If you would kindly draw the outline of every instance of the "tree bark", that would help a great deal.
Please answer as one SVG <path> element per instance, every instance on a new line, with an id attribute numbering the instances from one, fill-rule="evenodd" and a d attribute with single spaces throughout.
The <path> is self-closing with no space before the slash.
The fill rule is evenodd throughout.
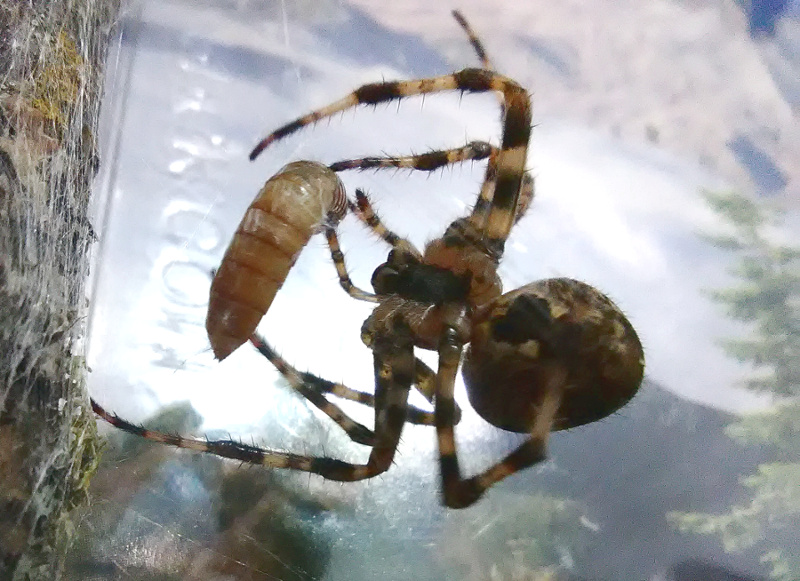
<path id="1" fill-rule="evenodd" d="M 70 542 L 69 510 L 84 501 L 89 479 L 97 463 L 99 445 L 94 420 L 84 388 L 85 376 L 82 341 L 86 308 L 85 283 L 88 270 L 88 250 L 94 236 L 87 214 L 91 182 L 99 164 L 94 141 L 98 119 L 106 52 L 120 0 L 33 0 L 0 2 L 0 580 L 58 580 L 64 554 Z"/>

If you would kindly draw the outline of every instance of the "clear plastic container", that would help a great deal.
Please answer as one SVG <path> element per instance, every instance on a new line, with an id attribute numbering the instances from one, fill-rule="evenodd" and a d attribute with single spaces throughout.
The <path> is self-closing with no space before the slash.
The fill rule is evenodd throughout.
<path id="1" fill-rule="evenodd" d="M 494 486 L 479 504 L 458 512 L 441 507 L 435 429 L 407 425 L 393 467 L 384 475 L 362 483 L 329 483 L 319 477 L 243 466 L 152 444 L 125 443 L 112 429 L 107 474 L 96 487 L 93 534 L 84 533 L 82 578 L 271 579 L 544 579 L 547 571 L 628 580 L 667 569 L 684 554 L 748 568 L 703 537 L 678 535 L 665 519 L 653 525 L 656 509 L 689 510 L 679 501 L 716 459 L 713 450 L 693 450 L 706 421 L 725 423 L 726 411 L 750 409 L 762 401 L 735 387 L 745 369 L 718 349 L 718 340 L 742 332 L 704 292 L 731 283 L 725 271 L 729 256 L 698 237 L 721 223 L 697 193 L 703 188 L 719 189 L 725 183 L 695 162 L 627 138 L 619 139 L 537 108 L 530 165 L 537 181 L 533 207 L 512 233 L 501 268 L 507 290 L 538 279 L 562 275 L 583 280 L 607 292 L 629 316 L 646 348 L 647 378 L 634 402 L 609 419 L 552 437 L 552 459 Z M 107 129 L 96 211 L 100 241 L 96 247 L 89 342 L 90 392 L 106 409 L 139 423 L 171 404 L 189 402 L 199 418 L 183 407 L 167 429 L 238 440 L 272 449 L 364 461 L 369 453 L 289 389 L 271 364 L 247 344 L 220 364 L 212 357 L 204 327 L 209 280 L 247 206 L 264 181 L 291 160 L 308 159 L 329 163 L 350 158 L 455 147 L 475 138 L 499 142 L 498 106 L 494 96 L 440 95 L 346 112 L 272 146 L 251 164 L 247 153 L 269 131 L 370 81 L 442 74 L 478 63 L 444 7 L 421 30 L 447 29 L 430 37 L 387 29 L 368 10 L 332 2 L 145 2 L 125 13 L 105 110 Z M 352 300 L 340 288 L 323 238 L 317 235 L 303 252 L 258 330 L 296 367 L 365 391 L 373 390 L 372 356 L 358 333 L 372 306 Z M 387 225 L 421 246 L 474 204 L 484 167 L 475 162 L 424 176 L 403 171 L 346 172 L 341 175 L 351 195 L 358 186 L 369 191 Z M 535 95 L 549 91 L 524 64 L 559 65 L 525 29 L 535 9 L 519 10 L 518 39 L 483 37 L 497 69 L 529 85 Z M 464 471 L 472 473 L 498 460 L 522 438 L 495 430 L 471 411 L 459 379 L 457 398 L 466 412 L 456 431 Z M 387 248 L 349 215 L 342 224 L 341 241 L 354 282 L 367 290 L 373 268 L 385 260 Z M 657 436 L 674 432 L 683 449 L 672 455 L 641 447 Z M 683 492 L 653 489 L 663 473 L 694 474 Z M 480 35 L 484 14 L 504 7 L 470 3 L 462 8 Z M 342 404 L 357 419 L 371 426 L 371 410 Z"/>

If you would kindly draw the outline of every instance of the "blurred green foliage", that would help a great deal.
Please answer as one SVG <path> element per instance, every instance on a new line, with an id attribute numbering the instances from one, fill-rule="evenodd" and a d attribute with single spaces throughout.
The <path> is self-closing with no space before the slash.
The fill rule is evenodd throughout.
<path id="1" fill-rule="evenodd" d="M 744 387 L 753 392 L 774 396 L 775 404 L 768 410 L 743 416 L 726 428 L 727 435 L 743 445 L 759 446 L 770 451 L 772 461 L 760 465 L 757 472 L 742 479 L 748 498 L 746 502 L 731 505 L 727 513 L 673 512 L 666 516 L 680 531 L 719 536 L 725 549 L 732 552 L 755 548 L 761 553 L 761 562 L 771 568 L 771 577 L 780 581 L 796 581 L 800 580 L 800 444 L 800 247 L 784 243 L 779 216 L 742 195 L 730 193 L 706 193 L 707 202 L 729 223 L 729 232 L 705 237 L 716 246 L 727 250 L 737 256 L 730 273 L 738 279 L 734 287 L 711 292 L 712 299 L 725 308 L 731 318 L 749 324 L 752 330 L 748 338 L 725 339 L 721 345 L 730 356 L 753 366 L 753 374 L 744 381 Z"/>

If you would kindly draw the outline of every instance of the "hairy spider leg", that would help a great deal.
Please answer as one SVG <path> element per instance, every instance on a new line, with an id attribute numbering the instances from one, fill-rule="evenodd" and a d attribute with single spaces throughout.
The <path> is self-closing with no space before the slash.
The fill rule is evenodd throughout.
<path id="1" fill-rule="evenodd" d="M 320 396 L 328 393 L 345 400 L 351 401 L 375 408 L 375 396 L 349 387 L 343 384 L 330 381 L 308 372 L 300 372 L 281 357 L 261 335 L 254 333 L 249 340 L 263 356 L 270 361 L 293 388 L 329 417 L 343 429 L 353 441 L 370 446 L 374 440 L 374 435 L 371 430 L 353 420 L 337 406 Z M 434 372 L 423 362 L 416 358 L 413 384 L 422 395 L 432 404 L 435 382 Z M 433 425 L 433 413 L 409 404 L 407 421 L 412 424 L 425 425 Z"/>
<path id="2" fill-rule="evenodd" d="M 551 375 L 551 382 L 539 407 L 534 424 L 530 427 L 529 438 L 502 460 L 476 476 L 463 478 L 460 470 L 454 431 L 456 412 L 454 393 L 455 380 L 464 346 L 456 329 L 465 325 L 466 312 L 463 306 L 455 304 L 445 305 L 445 323 L 439 347 L 439 367 L 436 376 L 435 399 L 435 415 L 443 499 L 446 506 L 453 508 L 461 508 L 469 506 L 476 502 L 488 488 L 507 477 L 546 458 L 546 446 L 560 403 L 567 375 L 565 368 Z"/>
<path id="3" fill-rule="evenodd" d="M 327 225 L 324 230 L 331 256 L 338 275 L 340 286 L 354 299 L 373 303 L 378 302 L 378 298 L 375 294 L 363 290 L 356 286 L 352 281 L 347 270 L 343 253 L 341 249 L 335 227 Z"/>
<path id="4" fill-rule="evenodd" d="M 439 371 L 436 377 L 435 415 L 440 456 L 440 469 L 442 481 L 442 491 L 446 505 L 452 507 L 463 507 L 471 505 L 491 486 L 510 475 L 544 459 L 546 446 L 559 406 L 566 377 L 566 370 L 562 368 L 554 371 L 550 376 L 550 386 L 545 389 L 545 395 L 541 403 L 528 439 L 502 460 L 480 474 L 466 479 L 461 477 L 454 434 L 454 428 L 457 408 L 453 397 L 455 381 L 463 349 L 455 328 L 464 315 L 463 309 L 460 313 L 451 306 L 445 320 L 445 331 L 442 336 L 439 352 Z M 498 164 L 492 151 L 480 194 L 469 220 L 473 227 L 484 228 L 492 209 Z M 461 13 L 455 9 L 452 14 L 465 32 L 483 67 L 489 71 L 494 68 L 478 36 Z M 525 214 L 534 196 L 534 179 L 525 171 L 522 177 L 521 189 L 514 212 L 514 223 L 518 222 Z M 500 99 L 501 116 L 506 117 L 506 99 Z"/>
<path id="5" fill-rule="evenodd" d="M 471 45 L 476 53 L 483 68 L 489 70 L 495 70 L 481 41 L 466 19 L 459 10 L 453 10 L 452 15 L 465 32 Z"/>
<path id="6" fill-rule="evenodd" d="M 462 148 L 430 152 L 430 156 L 440 159 L 434 163 L 420 160 L 422 156 L 388 157 L 361 158 L 336 162 L 328 167 L 334 171 L 354 169 L 400 167 L 425 171 L 431 171 L 450 164 L 471 159 L 482 159 L 487 156 L 496 156 L 498 149 L 486 142 L 473 142 Z M 361 189 L 356 189 L 356 205 L 348 201 L 348 206 L 352 212 L 380 238 L 393 247 L 400 247 L 407 250 L 419 259 L 420 253 L 411 242 L 388 229 L 378 217 L 365 192 Z M 333 262 L 338 274 L 340 285 L 354 299 L 370 302 L 380 302 L 375 294 L 363 290 L 354 285 L 347 270 L 335 226 L 329 223 L 324 229 Z M 484 182 L 481 199 L 478 203 L 487 209 L 490 204 L 493 191 L 493 183 Z M 530 197 L 524 188 L 520 200 L 529 202 Z M 488 199 L 484 199 L 483 191 L 488 191 Z M 483 223 L 475 225 L 480 227 Z"/>
<path id="7" fill-rule="evenodd" d="M 483 229 L 492 201 L 496 176 L 496 156 L 499 149 L 484 141 L 474 141 L 460 148 L 432 151 L 421 155 L 370 157 L 339 161 L 328 166 L 334 171 L 392 168 L 404 168 L 422 171 L 434 171 L 448 165 L 470 160 L 475 161 L 492 156 L 486 172 L 481 190 L 470 220 L 474 227 L 479 230 Z M 455 9 L 452 14 L 464 30 L 484 69 L 495 70 L 481 42 L 462 14 Z M 526 172 L 524 176 L 515 218 L 515 223 L 521 219 L 530 205 L 534 194 L 533 178 Z M 504 99 L 500 96 L 501 117 L 505 115 Z"/>
<path id="8" fill-rule="evenodd" d="M 496 155 L 495 151 L 490 155 L 479 196 L 468 219 L 473 228 L 482 231 L 485 226 L 492 204 L 497 174 Z M 523 176 L 520 192 L 514 219 L 514 225 L 524 216 L 530 206 L 534 196 L 534 178 L 526 171 Z"/>
<path id="9" fill-rule="evenodd" d="M 435 374 L 433 370 L 418 358 L 415 361 L 415 371 L 413 385 L 416 389 L 429 403 L 433 404 L 435 389 Z M 321 380 L 320 387 L 324 389 L 329 389 L 330 393 L 340 398 L 374 407 L 374 395 L 347 387 L 342 384 Z M 412 424 L 434 426 L 434 416 L 433 412 L 422 410 L 409 403 L 407 421 Z M 460 423 L 461 411 L 456 403 L 456 424 Z"/>
<path id="10" fill-rule="evenodd" d="M 484 226 L 492 201 L 496 176 L 496 159 L 499 149 L 486 141 L 473 141 L 462 147 L 443 150 L 436 150 L 417 155 L 401 156 L 367 157 L 338 161 L 327 166 L 334 172 L 353 170 L 381 169 L 394 168 L 431 172 L 453 164 L 469 161 L 478 161 L 484 159 L 490 159 L 479 196 L 469 220 L 480 230 Z M 534 192 L 533 178 L 526 172 L 523 179 L 515 220 L 516 223 L 522 218 L 530 205 Z"/>
<path id="11" fill-rule="evenodd" d="M 336 405 L 328 401 L 323 394 L 325 390 L 320 388 L 320 383 L 325 381 L 309 373 L 300 372 L 288 363 L 261 337 L 255 333 L 250 337 L 250 341 L 263 356 L 269 360 L 286 380 L 292 388 L 336 423 L 355 442 L 366 445 L 372 445 L 374 441 L 374 433 L 364 425 L 357 422 L 351 418 Z"/>
<path id="12" fill-rule="evenodd" d="M 505 108 L 502 142 L 493 164 L 490 155 L 490 165 L 496 165 L 496 179 L 491 203 L 481 234 L 488 248 L 499 259 L 503 252 L 505 242 L 514 223 L 526 164 L 528 144 L 531 131 L 531 103 L 527 91 L 513 80 L 493 71 L 474 68 L 469 68 L 458 72 L 442 76 L 416 80 L 375 83 L 365 85 L 337 101 L 298 118 L 278 129 L 263 139 L 251 152 L 250 159 L 255 159 L 266 147 L 306 126 L 339 112 L 361 105 L 377 104 L 416 95 L 421 95 L 447 91 L 478 93 L 494 91 L 502 94 Z"/>
<path id="13" fill-rule="evenodd" d="M 92 398 L 91 403 L 93 410 L 98 416 L 119 429 L 149 440 L 172 446 L 216 455 L 222 457 L 275 468 L 298 470 L 318 474 L 327 479 L 338 481 L 354 481 L 368 479 L 384 472 L 391 466 L 407 415 L 407 399 L 414 373 L 413 345 L 409 333 L 398 332 L 377 342 L 376 347 L 373 351 L 376 386 L 375 403 L 376 425 L 372 450 L 366 464 L 355 464 L 323 456 L 319 457 L 270 450 L 230 440 L 204 440 L 179 436 L 145 428 L 127 421 L 106 410 Z"/>
<path id="14" fill-rule="evenodd" d="M 496 162 L 490 160 L 478 200 L 469 221 L 478 229 L 482 230 L 487 218 L 493 196 L 496 177 Z M 489 70 L 495 70 L 481 41 L 464 16 L 457 10 L 453 10 L 452 15 L 463 29 L 483 68 Z M 534 180 L 526 170 L 523 179 L 522 186 L 515 216 L 515 224 L 522 218 L 530 205 L 534 194 Z M 505 103 L 503 98 L 498 98 L 502 117 L 505 117 Z"/>
<path id="15" fill-rule="evenodd" d="M 405 156 L 387 156 L 369 157 L 338 161 L 328 166 L 332 171 L 337 172 L 349 170 L 359 170 L 393 168 L 431 172 L 450 165 L 467 161 L 476 161 L 488 158 L 493 153 L 497 151 L 496 147 L 485 141 L 472 141 L 461 147 L 441 150 L 435 150 L 420 154 L 413 154 Z"/>
<path id="16" fill-rule="evenodd" d="M 408 240 L 398 235 L 394 232 L 386 227 L 376 213 L 366 193 L 358 187 L 355 194 L 356 198 L 356 205 L 351 205 L 351 209 L 363 223 L 371 229 L 373 233 L 394 248 L 401 249 L 410 253 L 417 258 L 421 260 L 421 255 L 414 245 Z"/>
<path id="17" fill-rule="evenodd" d="M 375 379 L 375 423 L 376 441 L 366 465 L 362 467 L 352 467 L 352 480 L 369 478 L 388 470 L 394 458 L 403 427 L 408 417 L 408 396 L 415 375 L 416 359 L 414 355 L 414 338 L 411 331 L 402 319 L 396 319 L 390 333 L 375 337 L 372 347 Z"/>
<path id="18" fill-rule="evenodd" d="M 327 166 L 333 171 L 399 168 L 431 172 L 447 166 L 466 161 L 474 161 L 490 158 L 480 193 L 470 218 L 473 225 L 479 230 L 483 229 L 492 202 L 496 177 L 496 159 L 499 149 L 486 141 L 473 141 L 462 147 L 442 150 L 436 150 L 420 154 L 404 156 L 385 156 L 369 157 L 338 161 Z M 494 69 L 481 42 L 474 31 L 460 12 L 454 9 L 453 15 L 466 33 L 484 68 L 490 71 Z M 534 182 L 529 173 L 525 172 L 515 217 L 515 223 L 521 219 L 530 205 L 534 194 Z M 501 117 L 505 115 L 504 99 L 498 95 L 501 112 Z"/>
<path id="19" fill-rule="evenodd" d="M 491 155 L 495 156 L 495 160 L 490 164 L 491 171 L 487 173 L 476 207 L 473 220 L 476 226 L 482 228 L 491 203 L 496 175 L 495 171 L 497 148 L 484 141 L 474 141 L 461 148 L 433 151 L 418 155 L 390 157 L 371 157 L 340 161 L 330 165 L 329 168 L 335 172 L 354 169 L 405 168 L 423 171 L 433 171 L 445 166 L 465 161 L 485 159 Z M 463 15 L 455 9 L 452 14 L 466 34 L 484 69 L 495 70 L 482 43 Z M 533 184 L 530 175 L 525 173 L 520 201 L 517 212 L 516 221 L 520 219 L 529 206 L 533 193 Z M 501 117 L 505 114 L 504 100 L 500 97 Z"/>

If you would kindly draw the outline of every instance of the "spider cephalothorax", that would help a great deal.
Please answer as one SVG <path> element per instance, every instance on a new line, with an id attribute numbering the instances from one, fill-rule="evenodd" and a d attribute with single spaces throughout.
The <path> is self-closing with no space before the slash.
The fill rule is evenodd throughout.
<path id="1" fill-rule="evenodd" d="M 479 41 L 459 12 L 453 14 L 467 33 L 484 66 L 434 78 L 368 84 L 337 101 L 286 124 L 262 140 L 250 154 L 252 160 L 274 142 L 306 126 L 351 107 L 444 91 L 495 92 L 501 100 L 503 135 L 499 146 L 473 141 L 463 147 L 407 157 L 370 157 L 336 162 L 326 167 L 316 162 L 296 162 L 269 180 L 247 213 L 213 281 L 206 326 L 215 355 L 221 360 L 248 339 L 271 361 L 294 389 L 338 424 L 356 442 L 372 447 L 368 462 L 361 464 L 270 450 L 232 441 L 204 441 L 149 431 L 109 413 L 93 401 L 94 410 L 111 424 L 153 440 L 265 466 L 309 471 L 333 480 L 354 481 L 372 477 L 390 468 L 405 422 L 436 426 L 444 503 L 452 508 L 472 505 L 491 485 L 543 459 L 550 432 L 598 420 L 620 408 L 636 393 L 644 373 L 643 349 L 632 326 L 609 298 L 585 283 L 563 277 L 535 282 L 504 294 L 497 271 L 510 230 L 525 214 L 533 197 L 533 182 L 525 170 L 531 127 L 531 107 L 528 93 L 514 80 L 494 72 Z M 324 230 L 342 287 L 354 298 L 377 304 L 361 328 L 361 340 L 372 350 L 375 381 L 374 396 L 294 369 L 254 332 L 301 249 L 318 229 Z M 452 222 L 441 237 L 429 242 L 422 251 L 384 226 L 364 193 L 356 189 L 355 201 L 348 200 L 335 171 L 392 167 L 431 171 L 459 161 L 488 159 L 483 185 L 471 213 Z M 453 428 L 461 416 L 452 394 L 460 365 L 471 404 L 486 421 L 502 429 L 529 434 L 527 439 L 498 463 L 474 477 L 461 477 Z M 372 275 L 373 294 L 356 288 L 349 278 L 335 229 L 346 207 L 392 248 L 386 260 Z M 376 414 L 373 430 L 354 421 L 325 396 L 332 395 L 373 406 Z M 409 405 L 407 395 L 413 386 L 434 405 L 433 413 Z M 436 373 L 414 356 L 415 347 L 438 352 Z"/>

